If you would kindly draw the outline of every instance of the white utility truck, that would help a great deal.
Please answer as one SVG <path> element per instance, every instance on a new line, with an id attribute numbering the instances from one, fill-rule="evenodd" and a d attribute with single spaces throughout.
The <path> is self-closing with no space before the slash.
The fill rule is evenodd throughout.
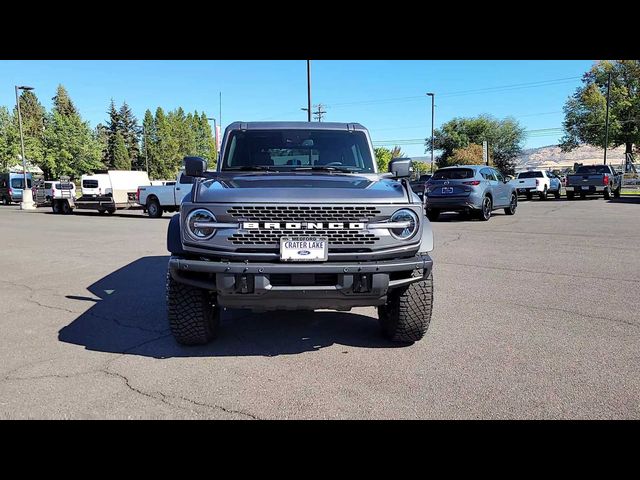
<path id="1" fill-rule="evenodd" d="M 138 187 L 137 201 L 151 218 L 158 218 L 162 216 L 164 212 L 177 212 L 184 197 L 191 192 L 194 178 L 186 175 L 182 169 L 178 174 L 176 180 L 161 186 L 151 185 L 142 185 Z"/>

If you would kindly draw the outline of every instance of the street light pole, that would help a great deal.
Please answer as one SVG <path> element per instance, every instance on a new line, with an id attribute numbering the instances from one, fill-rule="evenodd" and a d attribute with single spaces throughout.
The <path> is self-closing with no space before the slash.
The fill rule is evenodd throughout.
<path id="1" fill-rule="evenodd" d="M 434 159 L 434 129 L 435 103 L 434 105 L 435 97 L 435 93 L 427 93 L 427 96 L 431 96 L 431 154 L 431 173 L 433 173 Z"/>
<path id="2" fill-rule="evenodd" d="M 27 177 L 26 159 L 23 134 L 20 104 L 18 90 L 28 91 L 33 89 L 33 87 L 23 86 L 15 86 L 15 92 L 19 123 L 19 127 L 21 147 L 23 170 L 23 183 L 21 209 L 26 210 L 30 210 L 35 209 L 31 189 L 28 188 Z"/>
<path id="3" fill-rule="evenodd" d="M 607 86 L 606 109 L 605 132 L 604 158 L 604 163 L 606 166 L 607 160 L 608 135 L 609 133 L 609 114 L 610 94 L 611 74 L 609 71 L 608 78 Z"/>
<path id="4" fill-rule="evenodd" d="M 307 110 L 308 122 L 311 122 L 311 117 L 312 113 L 311 108 L 311 87 L 310 60 L 307 60 L 307 91 L 308 101 Z"/>

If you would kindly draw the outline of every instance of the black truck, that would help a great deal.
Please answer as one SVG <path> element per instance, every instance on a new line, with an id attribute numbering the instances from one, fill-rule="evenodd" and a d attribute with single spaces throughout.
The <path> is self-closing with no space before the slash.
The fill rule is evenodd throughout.
<path id="1" fill-rule="evenodd" d="M 590 194 L 597 194 L 602 195 L 606 199 L 613 197 L 618 198 L 621 192 L 623 175 L 619 172 L 617 172 L 609 165 L 582 165 L 577 168 L 575 174 L 567 175 L 566 186 L 567 199 L 574 199 L 576 194 L 583 198 Z"/>
<path id="2" fill-rule="evenodd" d="M 216 337 L 221 308 L 250 309 L 254 311 L 329 309 L 347 311 L 353 307 L 376 306 L 383 333 L 392 341 L 410 343 L 422 339 L 430 323 L 433 298 L 432 260 L 428 254 L 433 248 L 433 234 L 419 198 L 411 189 L 408 179 L 411 169 L 411 159 L 394 159 L 390 164 L 390 173 L 377 173 L 371 140 L 366 129 L 358 123 L 263 122 L 234 122 L 225 129 L 216 172 L 206 171 L 206 161 L 195 157 L 185 157 L 185 173 L 195 179 L 191 192 L 181 203 L 180 213 L 171 219 L 168 229 L 167 247 L 170 252 L 167 281 L 168 320 L 173 336 L 180 344 L 204 344 Z"/>

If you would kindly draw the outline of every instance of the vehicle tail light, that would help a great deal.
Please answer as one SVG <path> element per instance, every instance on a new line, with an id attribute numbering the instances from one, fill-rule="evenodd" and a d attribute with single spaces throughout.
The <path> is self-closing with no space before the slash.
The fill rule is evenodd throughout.
<path id="1" fill-rule="evenodd" d="M 9 188 L 9 195 L 11 196 L 13 195 L 13 191 L 12 188 Z"/>
<path id="2" fill-rule="evenodd" d="M 474 180 L 472 181 L 462 182 L 464 186 L 465 185 L 469 185 L 476 186 L 480 184 L 480 181 L 478 180 Z"/>
<path id="3" fill-rule="evenodd" d="M 603 185 L 605 185 L 605 186 L 609 184 L 609 178 L 608 174 L 605 174 L 603 178 Z"/>
<path id="4" fill-rule="evenodd" d="M 136 200 L 139 204 L 140 198 L 140 189 L 138 186 L 136 193 Z"/>

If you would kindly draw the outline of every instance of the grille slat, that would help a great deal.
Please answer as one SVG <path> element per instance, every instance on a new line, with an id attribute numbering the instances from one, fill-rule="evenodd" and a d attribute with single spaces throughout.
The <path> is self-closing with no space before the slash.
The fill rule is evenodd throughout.
<path id="1" fill-rule="evenodd" d="M 234 234 L 227 239 L 236 245 L 279 245 L 281 236 L 326 236 L 330 243 L 343 245 L 373 245 L 380 239 L 372 233 L 355 230 L 328 230 L 324 229 L 299 231 L 283 230 L 274 230 L 239 233 Z"/>

